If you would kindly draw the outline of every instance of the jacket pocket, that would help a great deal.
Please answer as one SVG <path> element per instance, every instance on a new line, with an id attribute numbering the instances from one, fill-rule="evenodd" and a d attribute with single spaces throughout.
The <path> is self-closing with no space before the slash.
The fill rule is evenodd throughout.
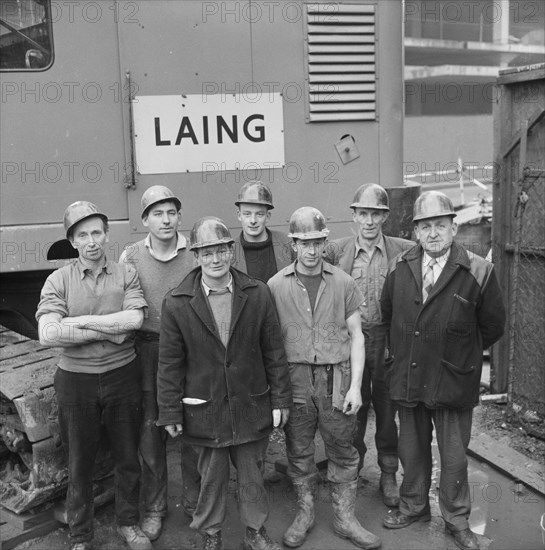
<path id="1" fill-rule="evenodd" d="M 270 394 L 270 386 L 267 386 L 267 389 L 263 392 L 256 394 L 250 394 L 250 401 L 249 406 L 244 412 L 245 419 L 251 426 L 250 432 L 261 432 L 272 426 L 272 412 Z"/>
<path id="2" fill-rule="evenodd" d="M 466 368 L 460 367 L 446 360 L 441 360 L 440 369 L 434 401 L 437 405 L 454 408 L 468 408 L 472 407 L 478 402 L 479 388 L 481 369 L 473 365 Z"/>
<path id="3" fill-rule="evenodd" d="M 204 401 L 206 402 L 195 404 L 189 404 L 183 401 L 183 429 L 184 433 L 191 437 L 201 439 L 209 439 L 213 440 L 217 438 L 219 426 L 218 411 L 218 406 L 212 401 Z"/>

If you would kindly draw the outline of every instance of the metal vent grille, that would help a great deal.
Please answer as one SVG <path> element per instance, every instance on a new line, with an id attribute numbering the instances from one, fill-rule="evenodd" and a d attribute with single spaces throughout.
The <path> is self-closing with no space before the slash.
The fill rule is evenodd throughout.
<path id="1" fill-rule="evenodd" d="M 328 3 L 326 4 L 306 4 L 307 44 L 308 116 L 309 122 L 356 120 L 376 120 L 376 66 L 375 5 L 361 5 L 342 3 Z"/>

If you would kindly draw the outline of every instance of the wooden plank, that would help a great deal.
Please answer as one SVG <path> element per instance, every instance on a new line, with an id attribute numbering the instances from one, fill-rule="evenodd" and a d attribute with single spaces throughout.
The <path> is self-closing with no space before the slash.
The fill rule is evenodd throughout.
<path id="1" fill-rule="evenodd" d="M 48 521 L 24 530 L 19 529 L 7 523 L 0 526 L 0 539 L 2 546 L 2 550 L 10 550 L 22 543 L 33 538 L 43 536 L 63 526 L 61 523 L 54 519 Z"/>
<path id="2" fill-rule="evenodd" d="M 482 433 L 477 435 L 473 435 L 468 450 L 468 454 L 485 462 L 501 472 L 508 477 L 520 481 L 527 486 L 545 496 L 545 486 L 542 475 L 542 467 L 538 462 L 528 458 L 509 446 L 506 441 L 499 440 L 495 440 L 485 433 Z"/>
<path id="3" fill-rule="evenodd" d="M 59 357 L 59 352 L 52 349 L 39 349 L 34 352 L 29 353 L 24 355 L 18 356 L 3 360 L 0 360 L 0 373 L 19 368 L 55 357 Z"/>
<path id="4" fill-rule="evenodd" d="M 23 342 L 12 344 L 14 345 L 5 346 L 0 349 L 0 360 L 4 360 L 13 357 L 15 357 L 29 353 L 37 350 L 40 345 L 39 343 L 33 340 L 21 341 Z"/>
<path id="5" fill-rule="evenodd" d="M 2 393 L 8 399 L 12 400 L 23 395 L 33 388 L 42 389 L 53 385 L 53 378 L 59 358 L 55 357 L 45 361 L 28 366 L 28 367 L 11 370 L 0 375 L 0 389 Z"/>
<path id="6" fill-rule="evenodd" d="M 30 512 L 19 514 L 14 513 L 4 508 L 0 507 L 0 522 L 8 523 L 12 526 L 20 530 L 25 530 L 30 528 L 52 520 L 54 517 L 54 510 L 52 506 L 50 508 L 36 513 L 30 513 Z"/>

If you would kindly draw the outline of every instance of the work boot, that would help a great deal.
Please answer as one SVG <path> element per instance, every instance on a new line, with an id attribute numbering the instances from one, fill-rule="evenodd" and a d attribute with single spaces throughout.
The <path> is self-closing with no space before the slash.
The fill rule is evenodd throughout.
<path id="1" fill-rule="evenodd" d="M 216 533 L 212 534 L 203 533 L 202 535 L 203 547 L 202 545 L 203 550 L 223 550 L 222 534 L 220 530 Z"/>
<path id="2" fill-rule="evenodd" d="M 468 528 L 461 530 L 456 531 L 451 529 L 450 527 L 446 527 L 447 532 L 449 532 L 454 538 L 455 543 L 460 549 L 465 550 L 479 550 L 480 546 L 476 535 Z"/>
<path id="3" fill-rule="evenodd" d="M 263 525 L 258 531 L 248 527 L 246 529 L 246 534 L 243 541 L 243 546 L 244 550 L 282 550 L 281 546 L 269 537 Z"/>
<path id="4" fill-rule="evenodd" d="M 118 526 L 117 529 L 118 533 L 122 536 L 127 543 L 131 550 L 153 550 L 153 547 L 149 539 L 142 531 L 138 525 L 132 525 L 128 526 L 122 525 L 124 526 Z"/>
<path id="5" fill-rule="evenodd" d="M 150 541 L 154 541 L 160 536 L 162 528 L 162 517 L 153 515 L 145 515 L 141 523 L 141 528 L 143 533 L 148 537 Z"/>
<path id="6" fill-rule="evenodd" d="M 357 485 L 357 480 L 346 483 L 330 483 L 331 493 L 334 515 L 334 532 L 341 537 L 350 539 L 352 543 L 361 548 L 368 549 L 373 549 L 381 546 L 381 540 L 376 536 L 362 527 L 354 514 Z"/>
<path id="7" fill-rule="evenodd" d="M 83 541 L 85 542 L 80 542 L 74 543 L 70 546 L 70 550 L 92 550 L 93 546 L 92 541 Z"/>
<path id="8" fill-rule="evenodd" d="M 284 534 L 283 539 L 284 545 L 293 548 L 301 546 L 304 542 L 308 533 L 314 525 L 315 518 L 314 507 L 314 497 L 316 490 L 316 480 L 294 480 L 293 485 L 296 491 L 298 509 L 295 518 Z"/>
<path id="9" fill-rule="evenodd" d="M 397 487 L 396 478 L 395 473 L 390 473 L 382 472 L 380 478 L 379 484 L 379 488 L 383 496 L 383 502 L 386 506 L 391 507 L 395 507 L 399 506 L 399 491 Z"/>

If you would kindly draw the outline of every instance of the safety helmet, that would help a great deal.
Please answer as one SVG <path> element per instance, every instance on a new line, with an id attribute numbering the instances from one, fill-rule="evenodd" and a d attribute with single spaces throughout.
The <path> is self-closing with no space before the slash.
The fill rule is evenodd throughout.
<path id="1" fill-rule="evenodd" d="M 325 219 L 322 213 L 314 207 L 306 206 L 298 209 L 291 216 L 290 221 L 288 237 L 305 240 L 315 239 L 327 237 L 329 233 L 329 229 L 327 229 Z"/>
<path id="2" fill-rule="evenodd" d="M 234 205 L 238 206 L 242 203 L 258 204 L 267 206 L 270 210 L 274 208 L 273 203 L 272 193 L 269 187 L 260 181 L 250 181 L 242 186 L 239 191 L 237 200 Z"/>
<path id="3" fill-rule="evenodd" d="M 77 201 L 67 207 L 64 213 L 63 223 L 67 238 L 68 238 L 71 231 L 76 224 L 83 220 L 92 216 L 97 216 L 101 218 L 106 225 L 108 223 L 108 219 L 106 215 L 100 212 L 96 205 L 88 201 Z"/>
<path id="4" fill-rule="evenodd" d="M 357 190 L 354 196 L 353 202 L 350 206 L 350 208 L 368 208 L 389 211 L 389 199 L 387 193 L 383 187 L 375 183 L 368 183 L 360 186 Z"/>
<path id="5" fill-rule="evenodd" d="M 190 233 L 190 250 L 197 249 L 222 244 L 234 243 L 234 240 L 231 235 L 229 230 L 223 220 L 212 216 L 208 216 L 200 219 L 195 223 Z"/>
<path id="6" fill-rule="evenodd" d="M 171 201 L 175 203 L 178 211 L 181 209 L 181 202 L 168 187 L 160 185 L 154 185 L 147 189 L 142 196 L 141 201 L 141 217 L 144 218 L 147 214 L 150 207 L 158 202 Z"/>
<path id="7" fill-rule="evenodd" d="M 444 193 L 437 191 L 429 191 L 422 194 L 416 199 L 413 210 L 413 222 L 416 222 L 420 220 L 444 216 L 450 216 L 454 218 L 456 215 L 451 200 Z"/>

